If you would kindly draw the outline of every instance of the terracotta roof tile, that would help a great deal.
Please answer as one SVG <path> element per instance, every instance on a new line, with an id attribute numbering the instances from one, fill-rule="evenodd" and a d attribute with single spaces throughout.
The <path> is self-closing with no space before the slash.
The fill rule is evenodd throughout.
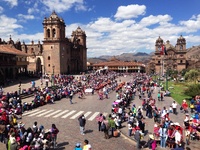
<path id="1" fill-rule="evenodd" d="M 0 53 L 11 54 L 21 56 L 28 56 L 28 54 L 21 51 L 10 45 L 0 45 Z"/>
<path id="2" fill-rule="evenodd" d="M 112 66 L 145 66 L 141 63 L 137 62 L 127 62 L 115 60 L 116 61 L 102 62 L 95 64 L 92 65 L 94 66 L 109 66 L 107 67 Z"/>

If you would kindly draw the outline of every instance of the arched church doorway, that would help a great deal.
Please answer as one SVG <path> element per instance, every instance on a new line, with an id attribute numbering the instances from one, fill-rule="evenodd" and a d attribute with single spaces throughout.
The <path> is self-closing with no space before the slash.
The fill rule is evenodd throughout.
<path id="1" fill-rule="evenodd" d="M 42 66 L 41 59 L 39 58 L 37 58 L 36 65 L 36 73 L 38 74 L 42 74 Z"/>

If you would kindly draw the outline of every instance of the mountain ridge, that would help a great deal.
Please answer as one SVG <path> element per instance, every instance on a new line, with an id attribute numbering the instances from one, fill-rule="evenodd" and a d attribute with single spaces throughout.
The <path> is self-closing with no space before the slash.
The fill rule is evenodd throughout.
<path id="1" fill-rule="evenodd" d="M 110 56 L 106 55 L 103 55 L 98 57 L 88 58 L 88 60 L 87 61 L 94 64 L 94 63 L 105 62 L 109 61 L 113 58 L 115 57 L 117 59 L 123 61 L 136 61 L 146 64 L 151 60 L 151 58 L 154 54 L 154 52 L 148 53 L 150 54 L 143 52 L 139 52 L 137 53 L 123 53 L 119 55 Z M 196 61 L 200 60 L 200 45 L 198 46 L 193 46 L 187 49 L 186 59 L 188 60 L 192 60 Z"/>

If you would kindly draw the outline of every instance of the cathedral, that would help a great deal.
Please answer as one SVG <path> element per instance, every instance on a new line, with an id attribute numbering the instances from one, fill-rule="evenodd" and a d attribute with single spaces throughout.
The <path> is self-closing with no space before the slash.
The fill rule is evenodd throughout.
<path id="1" fill-rule="evenodd" d="M 67 38 L 65 34 L 65 28 L 66 26 L 64 20 L 57 15 L 55 11 L 53 11 L 49 18 L 44 18 L 43 23 L 43 29 L 44 35 L 43 44 L 39 41 L 35 44 L 33 40 L 30 44 L 25 44 L 25 42 L 19 42 L 21 41 L 14 42 L 10 36 L 9 41 L 5 41 L 0 38 L 0 86 L 7 78 L 12 80 L 17 78 L 28 73 L 30 74 L 39 75 L 46 74 L 50 75 L 67 74 L 78 74 L 87 70 L 87 59 L 86 36 L 85 32 L 79 27 L 74 31 L 72 31 L 71 37 Z"/>
<path id="2" fill-rule="evenodd" d="M 153 55 L 148 67 L 149 68 L 148 72 L 152 74 L 156 74 L 163 75 L 168 71 L 171 70 L 175 70 L 179 72 L 183 71 L 182 70 L 187 68 L 187 60 L 186 56 L 187 52 L 186 46 L 186 42 L 185 38 L 181 35 L 177 40 L 176 44 L 174 47 L 172 44 L 171 45 L 169 40 L 166 41 L 166 44 L 161 37 L 158 37 L 158 38 L 155 43 L 155 50 L 154 55 Z"/>
<path id="3" fill-rule="evenodd" d="M 86 35 L 84 31 L 79 27 L 74 31 L 72 33 L 71 38 L 66 38 L 65 35 L 65 23 L 63 19 L 58 17 L 56 13 L 54 11 L 49 18 L 45 18 L 43 22 L 44 35 L 43 46 L 43 60 L 42 64 L 44 66 L 38 69 L 44 70 L 45 73 L 66 74 L 72 74 L 79 73 L 87 70 L 87 56 L 86 39 Z"/>
<path id="4" fill-rule="evenodd" d="M 66 38 L 65 32 L 65 28 L 66 26 L 64 20 L 57 15 L 55 11 L 53 11 L 49 18 L 44 18 L 43 23 L 44 39 L 42 45 L 39 41 L 36 45 L 33 41 L 31 44 L 25 45 L 23 42 L 21 50 L 31 55 L 28 58 L 29 63 L 28 68 L 29 71 L 33 71 L 37 73 L 54 74 L 74 74 L 86 71 L 87 67 L 87 56 L 86 39 L 86 35 L 84 31 L 79 27 L 74 31 L 72 33 L 71 38 Z"/>
<path id="5" fill-rule="evenodd" d="M 18 41 L 16 45 L 10 37 L 9 43 L 13 42 L 13 47 L 23 52 L 28 54 L 27 60 L 30 64 L 24 69 L 35 74 L 41 73 L 50 74 L 76 74 L 87 70 L 87 56 L 86 39 L 86 35 L 84 31 L 79 27 L 71 33 L 71 38 L 66 38 L 65 31 L 66 26 L 64 20 L 57 15 L 55 11 L 53 11 L 49 18 L 44 18 L 43 23 L 43 28 L 44 34 L 43 45 L 39 40 L 37 44 L 33 41 L 29 44 L 22 43 L 22 44 Z"/>

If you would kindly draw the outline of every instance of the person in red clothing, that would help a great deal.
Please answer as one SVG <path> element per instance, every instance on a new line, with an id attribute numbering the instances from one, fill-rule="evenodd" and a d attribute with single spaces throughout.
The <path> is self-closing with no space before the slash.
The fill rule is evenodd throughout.
<path id="1" fill-rule="evenodd" d="M 184 113 L 188 113 L 188 105 L 185 99 L 184 99 L 181 106 L 182 106 L 182 107 L 184 111 Z"/>
<path id="2" fill-rule="evenodd" d="M 51 134 L 53 142 L 53 148 L 56 148 L 57 146 L 57 134 L 59 133 L 59 129 L 57 128 L 55 124 L 52 124 L 51 130 Z"/>
<path id="3" fill-rule="evenodd" d="M 2 111 L 1 114 L 1 120 L 2 124 L 6 124 L 4 125 L 8 124 L 8 118 L 6 112 L 4 108 L 2 108 L 1 111 Z"/>

